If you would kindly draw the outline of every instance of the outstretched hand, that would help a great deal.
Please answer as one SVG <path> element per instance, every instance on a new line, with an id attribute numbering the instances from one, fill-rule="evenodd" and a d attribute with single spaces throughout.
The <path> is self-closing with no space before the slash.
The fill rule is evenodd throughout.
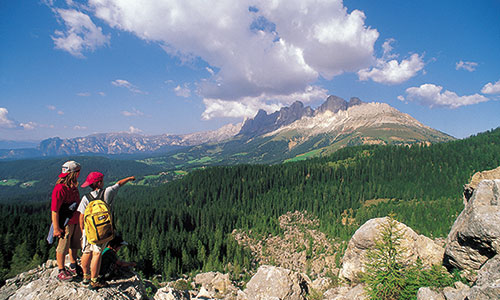
<path id="1" fill-rule="evenodd" d="M 135 180 L 135 176 L 132 176 L 125 178 L 118 181 L 118 184 L 121 186 L 129 182 L 129 181 L 133 181 Z"/>

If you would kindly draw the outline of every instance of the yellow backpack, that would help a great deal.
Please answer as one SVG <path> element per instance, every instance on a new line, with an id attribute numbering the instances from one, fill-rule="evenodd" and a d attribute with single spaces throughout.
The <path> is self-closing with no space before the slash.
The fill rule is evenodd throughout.
<path id="1" fill-rule="evenodd" d="M 92 244 L 102 244 L 111 240 L 114 238 L 114 230 L 111 213 L 108 205 L 104 200 L 104 188 L 99 193 L 95 199 L 89 192 L 86 196 L 89 201 L 84 213 L 84 228 L 87 240 Z"/>

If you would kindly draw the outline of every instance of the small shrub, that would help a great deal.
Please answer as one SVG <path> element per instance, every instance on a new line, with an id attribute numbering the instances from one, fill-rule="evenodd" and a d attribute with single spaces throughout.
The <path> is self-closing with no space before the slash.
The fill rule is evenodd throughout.
<path id="1" fill-rule="evenodd" d="M 322 300 L 323 298 L 323 293 L 320 291 L 315 289 L 311 289 L 307 295 L 306 298 L 306 300 Z"/>
<path id="2" fill-rule="evenodd" d="M 192 288 L 191 283 L 186 280 L 182 279 L 175 281 L 173 285 L 173 288 L 177 290 L 184 291 L 192 290 Z"/>

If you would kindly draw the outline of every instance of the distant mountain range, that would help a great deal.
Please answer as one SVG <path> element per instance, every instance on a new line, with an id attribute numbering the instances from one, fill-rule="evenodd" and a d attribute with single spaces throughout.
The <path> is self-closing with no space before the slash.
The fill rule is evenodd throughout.
<path id="1" fill-rule="evenodd" d="M 298 101 L 269 115 L 263 110 L 259 110 L 255 117 L 238 124 L 228 124 L 217 130 L 181 135 L 168 134 L 152 136 L 124 133 L 95 134 L 84 137 L 66 139 L 52 138 L 42 141 L 36 149 L 22 149 L 0 150 L 0 159 L 10 159 L 41 156 L 53 156 L 87 154 L 101 154 L 105 155 L 124 154 L 157 154 L 177 150 L 158 159 L 166 163 L 174 165 L 206 161 L 221 163 L 250 162 L 273 162 L 281 160 L 299 158 L 330 153 L 344 146 L 367 144 L 398 144 L 431 143 L 448 141 L 455 138 L 424 125 L 408 115 L 400 112 L 387 104 L 379 103 L 366 103 L 357 98 L 351 98 L 348 102 L 336 96 L 329 96 L 324 103 L 315 110 Z"/>

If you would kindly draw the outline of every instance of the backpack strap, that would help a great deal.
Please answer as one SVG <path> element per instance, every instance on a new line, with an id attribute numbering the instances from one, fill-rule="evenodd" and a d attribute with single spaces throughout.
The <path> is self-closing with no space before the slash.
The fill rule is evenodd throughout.
<path id="1" fill-rule="evenodd" d="M 94 200 L 99 199 L 104 201 L 104 195 L 105 189 L 101 189 L 98 194 L 97 197 L 92 196 L 91 192 L 87 193 L 86 196 L 89 201 L 89 203 Z"/>
<path id="2" fill-rule="evenodd" d="M 101 254 L 101 256 L 105 254 L 103 253 L 105 253 L 111 249 L 108 247 L 106 247 Z"/>

